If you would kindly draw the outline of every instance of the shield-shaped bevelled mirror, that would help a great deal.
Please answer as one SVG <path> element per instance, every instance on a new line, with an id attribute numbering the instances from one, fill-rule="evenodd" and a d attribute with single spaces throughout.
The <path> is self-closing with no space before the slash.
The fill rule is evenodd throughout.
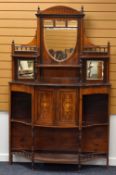
<path id="1" fill-rule="evenodd" d="M 58 62 L 62 62 L 70 58 L 71 56 L 74 52 L 76 45 L 77 41 L 78 29 L 78 21 L 74 19 L 75 20 L 71 19 L 70 20 L 61 18 L 56 18 L 58 19 L 45 19 L 44 22 L 44 41 L 46 49 L 48 53 L 52 59 Z"/>
<path id="2" fill-rule="evenodd" d="M 17 74 L 17 78 L 20 79 L 34 79 L 34 60 L 32 59 L 26 60 L 28 59 L 18 59 L 17 66 L 17 71 L 18 69 Z"/>
<path id="3" fill-rule="evenodd" d="M 88 60 L 86 66 L 86 79 L 89 80 L 103 80 L 104 78 L 104 61 L 100 60 Z"/>

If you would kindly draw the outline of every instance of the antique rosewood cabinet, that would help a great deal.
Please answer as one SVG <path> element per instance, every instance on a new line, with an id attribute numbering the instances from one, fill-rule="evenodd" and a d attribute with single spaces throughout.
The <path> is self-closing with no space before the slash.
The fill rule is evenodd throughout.
<path id="1" fill-rule="evenodd" d="M 109 43 L 105 46 L 96 46 L 90 42 L 85 33 L 84 24 L 84 15 L 83 8 L 79 11 L 68 7 L 60 6 L 55 6 L 42 11 L 38 10 L 36 15 L 37 17 L 37 28 L 36 35 L 32 42 L 26 45 L 16 45 L 13 41 L 12 46 L 12 82 L 10 82 L 10 150 L 9 152 L 10 156 L 9 160 L 12 164 L 14 155 L 19 153 L 31 159 L 33 167 L 35 161 L 44 163 L 77 164 L 80 166 L 84 162 L 91 159 L 104 157 L 106 160 L 106 165 L 108 165 L 108 150 L 109 116 L 109 93 L 110 89 L 109 78 L 109 67 L 110 47 Z"/>

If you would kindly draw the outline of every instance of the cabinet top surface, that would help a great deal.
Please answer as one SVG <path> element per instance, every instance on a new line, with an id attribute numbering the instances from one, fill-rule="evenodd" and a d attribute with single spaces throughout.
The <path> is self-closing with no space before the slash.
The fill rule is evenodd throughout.
<path id="1" fill-rule="evenodd" d="M 11 81 L 10 84 L 22 85 L 33 86 L 37 86 L 42 87 L 40 86 L 49 87 L 92 87 L 107 86 L 111 86 L 111 84 L 109 83 L 99 83 L 95 84 L 87 83 L 89 84 L 85 83 L 67 83 L 69 82 L 62 84 L 64 83 L 60 84 L 59 82 L 53 82 L 55 83 L 51 82 L 52 83 L 48 82 L 44 81 L 46 82 L 42 81 L 36 82 L 23 82 L 15 81 Z"/>

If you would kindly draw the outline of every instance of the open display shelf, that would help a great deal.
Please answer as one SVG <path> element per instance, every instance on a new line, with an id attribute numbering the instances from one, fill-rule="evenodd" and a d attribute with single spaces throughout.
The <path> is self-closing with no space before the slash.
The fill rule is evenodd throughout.
<path id="1" fill-rule="evenodd" d="M 21 155 L 29 158 L 34 166 L 34 162 L 43 163 L 76 164 L 80 167 L 80 165 L 87 161 L 99 158 L 106 158 L 106 165 L 108 165 L 108 156 L 109 152 L 108 148 L 109 142 L 109 95 L 110 91 L 109 74 L 110 44 L 108 42 L 107 46 L 96 46 L 85 36 L 84 21 L 84 14 L 83 7 L 80 11 L 64 6 L 56 6 L 40 11 L 39 8 L 36 15 L 37 17 L 37 31 L 33 41 L 26 45 L 16 45 L 14 40 L 12 44 L 12 82 L 10 82 L 10 139 L 9 160 L 12 164 L 14 155 Z"/>

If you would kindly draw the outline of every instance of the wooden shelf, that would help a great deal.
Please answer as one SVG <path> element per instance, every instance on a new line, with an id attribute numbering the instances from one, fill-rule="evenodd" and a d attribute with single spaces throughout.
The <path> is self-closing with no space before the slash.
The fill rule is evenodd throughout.
<path id="1" fill-rule="evenodd" d="M 21 53 L 20 55 L 20 52 L 16 52 L 18 53 L 15 53 L 11 56 L 15 57 L 26 58 L 26 59 L 30 58 L 31 59 L 36 58 L 40 55 L 35 54 L 31 53 L 33 54 L 25 53 Z"/>
<path id="2" fill-rule="evenodd" d="M 29 125 L 31 126 L 31 120 L 19 119 L 11 119 L 11 122 L 14 122 L 22 124 Z"/>
<path id="3" fill-rule="evenodd" d="M 80 127 L 76 125 L 54 125 L 40 124 L 34 124 L 35 127 L 39 127 L 48 128 L 57 128 L 62 129 L 60 128 L 65 129 L 65 128 L 68 129 L 69 127 L 69 129 L 73 128 L 71 129 L 75 128 L 73 129 Z"/>
<path id="4" fill-rule="evenodd" d="M 69 153 L 71 154 L 61 153 L 63 154 L 59 153 L 34 153 L 34 159 L 42 163 L 46 162 L 47 163 L 53 163 L 68 164 L 78 164 L 79 160 L 79 158 L 78 154 L 72 153 L 74 154 Z"/>
<path id="5" fill-rule="evenodd" d="M 86 123 L 88 124 L 83 124 L 82 127 L 84 128 L 89 127 L 102 126 L 107 126 L 109 124 L 107 123 L 95 123 L 97 124 L 91 123 Z"/>
<path id="6" fill-rule="evenodd" d="M 95 152 L 91 153 L 81 153 L 80 156 L 80 161 L 83 163 L 88 161 L 97 159 L 102 158 L 106 159 L 106 153 L 98 153 L 100 152 L 96 153 L 98 152 L 94 153 Z"/>
<path id="7" fill-rule="evenodd" d="M 39 127 L 43 128 L 41 127 L 46 128 L 57 128 L 62 129 L 60 128 L 65 129 L 66 127 L 66 129 L 70 128 L 68 129 L 75 129 L 79 127 L 80 126 L 74 125 L 54 125 L 40 124 L 33 124 L 34 127 Z M 31 120 L 19 119 L 11 119 L 11 122 L 14 122 L 27 125 L 32 125 Z"/>
<path id="8" fill-rule="evenodd" d="M 52 27 L 48 26 L 50 27 L 45 26 L 45 27 L 42 28 L 46 28 L 50 29 L 48 28 L 54 29 L 54 27 L 60 29 L 65 29 L 63 28 L 68 29 L 77 29 L 79 27 L 64 27 L 66 26 L 61 27 L 51 26 Z"/>
<path id="9" fill-rule="evenodd" d="M 45 153 L 41 152 L 43 153 L 35 152 L 35 150 L 32 154 L 31 150 L 26 150 L 18 148 L 19 149 L 12 149 L 12 154 L 18 155 L 22 155 L 30 159 L 32 159 L 32 155 L 34 159 L 35 160 L 41 163 L 48 163 L 65 164 L 78 164 L 79 162 L 79 158 L 82 163 L 85 162 L 89 161 L 90 160 L 94 160 L 100 158 L 106 159 L 106 157 L 107 153 L 98 153 L 100 152 L 96 153 L 92 152 L 88 153 L 80 153 L 80 157 L 79 154 L 75 153 L 60 153 L 56 152 L 58 153 L 50 152 L 52 153 L 48 152 L 50 153 L 44 152 Z"/>
<path id="10" fill-rule="evenodd" d="M 12 153 L 15 154 L 24 153 L 28 153 L 32 154 L 32 149 L 28 149 L 27 147 L 27 149 L 17 148 L 12 148 Z"/>
<path id="11" fill-rule="evenodd" d="M 66 64 L 68 65 L 64 64 L 38 64 L 35 66 L 42 68 L 40 67 L 45 68 L 55 68 L 53 67 L 60 68 L 81 68 L 81 65 L 79 63 L 78 65 L 72 64 Z"/>

